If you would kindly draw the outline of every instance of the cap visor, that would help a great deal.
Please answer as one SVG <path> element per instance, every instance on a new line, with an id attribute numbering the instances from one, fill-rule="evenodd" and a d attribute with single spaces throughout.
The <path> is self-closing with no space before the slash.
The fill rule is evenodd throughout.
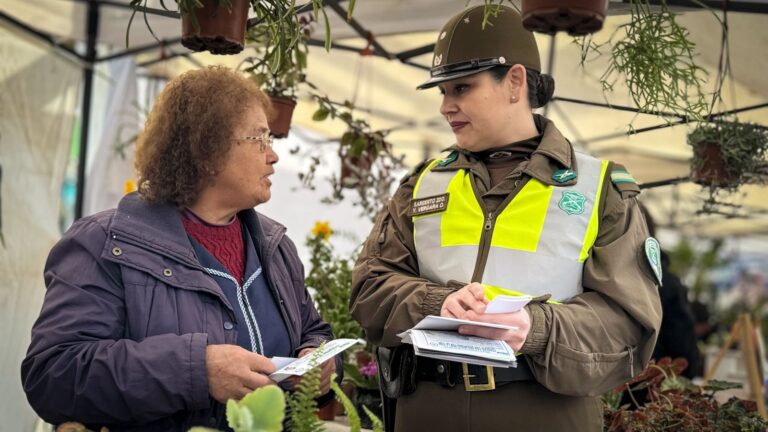
<path id="1" fill-rule="evenodd" d="M 427 81 L 420 85 L 416 87 L 417 90 L 421 90 L 431 88 L 441 83 L 459 78 L 473 75 L 487 70 L 496 66 L 494 65 L 490 65 L 474 69 L 458 71 L 437 76 L 431 78 Z"/>

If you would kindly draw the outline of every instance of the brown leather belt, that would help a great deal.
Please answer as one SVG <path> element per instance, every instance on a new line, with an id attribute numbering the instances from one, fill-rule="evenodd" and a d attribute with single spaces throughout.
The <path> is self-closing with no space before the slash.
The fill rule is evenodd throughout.
<path id="1" fill-rule="evenodd" d="M 416 376 L 417 381 L 428 381 L 435 382 L 446 387 L 452 387 L 463 381 L 466 391 L 475 391 L 492 390 L 497 387 L 511 382 L 533 380 L 534 376 L 524 359 L 519 358 L 516 368 L 505 368 L 481 366 L 422 357 L 417 357 Z"/>

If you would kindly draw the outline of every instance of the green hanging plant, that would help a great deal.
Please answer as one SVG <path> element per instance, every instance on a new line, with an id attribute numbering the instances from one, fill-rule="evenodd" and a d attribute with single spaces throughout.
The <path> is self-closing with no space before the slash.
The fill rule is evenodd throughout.
<path id="1" fill-rule="evenodd" d="M 718 205 L 717 195 L 721 192 L 732 193 L 736 191 L 744 184 L 765 184 L 768 177 L 768 164 L 766 160 L 768 153 L 768 128 L 757 124 L 734 121 L 718 121 L 710 123 L 701 123 L 688 135 L 688 143 L 693 149 L 693 156 L 691 160 L 691 177 L 693 181 L 704 186 L 708 189 L 709 196 L 704 205 L 703 212 L 717 211 Z"/>
<path id="2" fill-rule="evenodd" d="M 618 27 L 606 42 L 597 44 L 591 35 L 574 40 L 581 49 L 581 66 L 603 55 L 608 55 L 608 65 L 599 78 L 604 94 L 612 92 L 617 83 L 626 84 L 631 99 L 641 113 L 671 114 L 692 121 L 700 121 L 704 116 L 710 104 L 701 82 L 706 82 L 707 73 L 697 62 L 696 44 L 691 41 L 689 31 L 677 21 L 677 15 L 670 10 L 666 2 L 662 0 L 655 10 L 647 0 L 630 0 L 630 21 Z M 726 30 L 723 21 L 713 12 L 722 29 Z M 707 8 L 702 3 L 696 0 L 691 0 L 691 4 Z M 724 50 L 728 40 L 723 38 Z M 718 79 L 718 86 L 722 86 L 722 80 Z M 719 90 L 715 88 L 715 95 L 719 95 Z"/>

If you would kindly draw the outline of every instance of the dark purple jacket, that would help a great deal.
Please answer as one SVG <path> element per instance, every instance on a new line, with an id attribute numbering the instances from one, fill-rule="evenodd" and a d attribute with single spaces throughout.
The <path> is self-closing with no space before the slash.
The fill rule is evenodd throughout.
<path id="1" fill-rule="evenodd" d="M 224 407 L 209 396 L 205 355 L 207 344 L 236 344 L 236 331 L 223 324 L 234 319 L 232 307 L 218 285 L 199 265 L 175 207 L 145 203 L 135 193 L 124 197 L 118 207 L 77 221 L 51 251 L 45 269 L 46 294 L 41 313 L 32 330 L 32 340 L 21 370 L 23 385 L 30 404 L 43 419 L 54 424 L 72 420 L 91 425 L 106 425 L 111 430 L 184 430 L 195 425 L 222 427 L 225 423 Z M 333 338 L 329 325 L 321 320 L 304 285 L 304 272 L 294 244 L 285 234 L 286 228 L 250 209 L 239 214 L 251 232 L 273 294 L 277 297 L 295 352 Z"/>

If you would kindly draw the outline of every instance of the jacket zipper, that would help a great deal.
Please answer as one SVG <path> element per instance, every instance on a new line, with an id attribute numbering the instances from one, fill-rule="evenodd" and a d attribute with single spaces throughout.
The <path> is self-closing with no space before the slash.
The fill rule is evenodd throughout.
<path id="1" fill-rule="evenodd" d="M 486 210 L 484 201 L 478 197 L 474 175 L 471 178 L 472 189 L 476 199 L 486 216 L 484 225 L 481 236 L 476 262 L 471 281 L 469 282 L 482 282 L 482 278 L 485 268 L 490 250 L 490 246 L 495 222 L 499 214 L 503 212 L 507 205 L 512 201 L 519 191 L 520 181 L 519 179 L 515 181 L 515 186 L 512 192 L 500 203 L 495 212 L 487 211 Z"/>

